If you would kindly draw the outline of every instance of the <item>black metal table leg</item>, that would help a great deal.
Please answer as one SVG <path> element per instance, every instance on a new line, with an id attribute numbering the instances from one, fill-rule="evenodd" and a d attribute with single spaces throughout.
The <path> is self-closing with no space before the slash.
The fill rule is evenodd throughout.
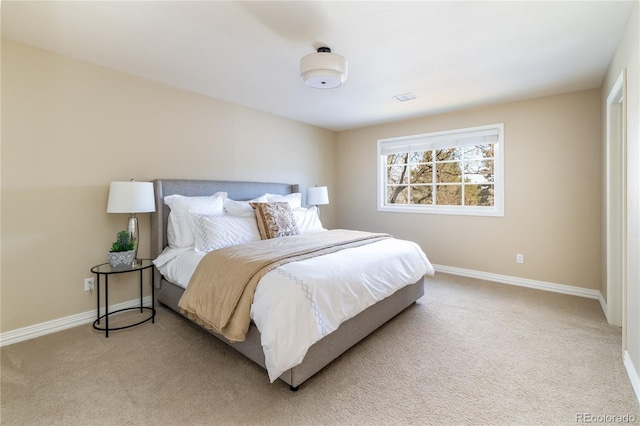
<path id="1" fill-rule="evenodd" d="M 97 280 L 96 285 L 97 293 L 97 304 L 96 302 L 97 310 L 97 324 L 100 324 L 100 274 L 96 274 Z"/>
<path id="2" fill-rule="evenodd" d="M 108 282 L 109 276 L 105 274 L 105 337 L 108 338 L 109 328 L 109 315 L 108 308 L 109 310 L 108 297 Z"/>
<path id="3" fill-rule="evenodd" d="M 140 313 L 143 313 L 143 271 L 141 268 L 140 273 Z"/>
<path id="4" fill-rule="evenodd" d="M 155 323 L 155 312 L 156 314 L 155 307 L 155 282 L 154 273 L 154 269 L 152 266 L 151 270 L 151 274 L 152 298 L 152 323 Z"/>

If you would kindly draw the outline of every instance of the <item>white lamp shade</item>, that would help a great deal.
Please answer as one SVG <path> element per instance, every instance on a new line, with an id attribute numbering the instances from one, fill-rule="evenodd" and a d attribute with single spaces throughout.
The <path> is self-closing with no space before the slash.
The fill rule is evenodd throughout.
<path id="1" fill-rule="evenodd" d="M 329 204 L 329 200 L 327 186 L 321 187 L 311 187 L 307 189 L 307 205 L 322 205 Z"/>
<path id="2" fill-rule="evenodd" d="M 329 89 L 338 87 L 347 80 L 347 62 L 344 57 L 328 52 L 319 52 L 306 55 L 301 59 L 300 68 L 300 75 L 307 86 L 320 89 Z"/>
<path id="3" fill-rule="evenodd" d="M 149 182 L 123 181 L 125 182 L 111 182 L 110 187 L 107 209 L 107 213 L 136 213 L 155 212 L 155 205 L 153 183 Z"/>

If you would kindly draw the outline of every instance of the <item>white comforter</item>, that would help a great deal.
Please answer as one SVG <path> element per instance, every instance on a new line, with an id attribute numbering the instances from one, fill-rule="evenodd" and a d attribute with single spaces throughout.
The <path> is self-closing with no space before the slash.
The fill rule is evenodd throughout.
<path id="1" fill-rule="evenodd" d="M 251 317 L 260 332 L 267 370 L 271 383 L 289 369 L 301 363 L 310 346 L 328 334 L 337 329 L 340 324 L 403 287 L 417 281 L 425 275 L 433 275 L 434 270 L 430 262 L 417 244 L 404 240 L 386 239 L 374 243 L 306 260 L 283 265 L 266 274 L 257 286 L 251 310 Z M 169 280 L 185 287 L 199 260 L 204 256 L 191 250 L 169 249 L 159 256 L 154 262 L 164 276 Z"/>

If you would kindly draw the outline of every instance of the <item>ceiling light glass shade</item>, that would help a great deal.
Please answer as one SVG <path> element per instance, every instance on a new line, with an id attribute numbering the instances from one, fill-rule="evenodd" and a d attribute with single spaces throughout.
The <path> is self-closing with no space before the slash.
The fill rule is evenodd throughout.
<path id="1" fill-rule="evenodd" d="M 300 66 L 300 75 L 307 86 L 320 89 L 329 89 L 339 87 L 347 78 L 347 62 L 345 58 L 339 55 L 331 53 L 329 48 L 319 48 L 317 53 L 313 53 L 305 56 L 301 59 Z"/>
<path id="2" fill-rule="evenodd" d="M 136 213 L 155 212 L 155 205 L 153 183 L 149 182 L 124 181 L 122 182 L 111 182 L 110 186 L 107 210 L 108 213 Z"/>

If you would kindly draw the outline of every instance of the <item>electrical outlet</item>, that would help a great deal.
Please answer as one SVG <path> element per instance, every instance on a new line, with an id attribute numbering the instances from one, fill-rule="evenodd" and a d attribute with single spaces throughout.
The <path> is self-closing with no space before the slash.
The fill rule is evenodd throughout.
<path id="1" fill-rule="evenodd" d="M 520 264 L 523 264 L 524 262 L 524 258 L 523 254 L 516 254 L 516 262 Z"/>
<path id="2" fill-rule="evenodd" d="M 91 278 L 85 278 L 84 283 L 84 291 L 93 291 L 94 289 L 94 277 L 89 277 Z"/>

